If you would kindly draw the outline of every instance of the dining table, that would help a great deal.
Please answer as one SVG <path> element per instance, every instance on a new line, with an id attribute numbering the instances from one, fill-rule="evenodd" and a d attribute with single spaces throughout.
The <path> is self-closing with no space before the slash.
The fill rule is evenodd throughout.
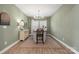
<path id="1" fill-rule="evenodd" d="M 37 30 L 35 30 L 34 32 L 33 30 L 33 34 L 32 37 L 33 35 L 33 39 L 37 44 Z M 44 30 L 43 33 L 43 41 L 45 44 L 46 38 L 46 33 L 48 32 Z"/>

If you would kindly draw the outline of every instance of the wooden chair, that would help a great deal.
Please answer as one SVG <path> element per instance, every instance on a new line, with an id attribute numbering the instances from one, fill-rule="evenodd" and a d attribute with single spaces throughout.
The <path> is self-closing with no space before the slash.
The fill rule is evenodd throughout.
<path id="1" fill-rule="evenodd" d="M 44 39 L 43 38 L 44 34 L 44 30 L 42 29 L 37 29 L 36 34 L 36 43 L 38 44 L 40 40 L 44 45 Z"/>

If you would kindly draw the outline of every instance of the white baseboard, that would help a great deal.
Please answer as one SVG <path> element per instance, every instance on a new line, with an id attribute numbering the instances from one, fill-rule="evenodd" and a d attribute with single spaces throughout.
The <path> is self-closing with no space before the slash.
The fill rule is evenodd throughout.
<path id="1" fill-rule="evenodd" d="M 55 39 L 66 47 L 70 49 L 72 51 L 77 54 L 79 54 L 79 52 L 74 49 L 65 43 L 60 40 L 54 36 L 50 34 L 48 35 L 52 37 Z"/>
<path id="2" fill-rule="evenodd" d="M 0 55 L 1 54 L 5 52 L 13 46 L 19 42 L 19 40 L 17 40 L 17 41 L 7 47 L 0 51 Z"/>

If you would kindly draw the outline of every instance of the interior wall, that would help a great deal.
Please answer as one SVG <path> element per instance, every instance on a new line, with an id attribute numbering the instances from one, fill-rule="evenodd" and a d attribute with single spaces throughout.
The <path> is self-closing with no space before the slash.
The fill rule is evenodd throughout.
<path id="1" fill-rule="evenodd" d="M 50 34 L 50 21 L 51 17 L 47 18 L 47 33 Z"/>
<path id="2" fill-rule="evenodd" d="M 64 5 L 51 17 L 50 24 L 50 33 L 55 36 L 60 40 L 62 41 L 76 50 L 79 51 L 79 5 L 75 5 L 69 4 L 71 5 Z"/>
<path id="3" fill-rule="evenodd" d="M 27 17 L 14 5 L 8 4 L 0 4 L 0 12 L 4 12 L 3 11 L 8 13 L 10 16 L 10 25 L 6 27 L 8 28 L 2 28 L 5 26 L 1 25 L 0 26 L 0 51 L 6 47 L 10 45 L 16 41 L 18 40 L 18 32 L 17 28 L 16 24 L 17 26 L 16 20 L 18 19 L 22 19 L 26 21 L 27 21 Z"/>

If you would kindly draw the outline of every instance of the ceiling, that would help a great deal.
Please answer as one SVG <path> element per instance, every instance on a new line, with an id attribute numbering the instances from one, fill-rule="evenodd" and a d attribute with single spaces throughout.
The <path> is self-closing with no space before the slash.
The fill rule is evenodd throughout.
<path id="1" fill-rule="evenodd" d="M 39 16 L 52 16 L 56 11 L 60 6 L 61 8 L 61 4 L 16 4 L 17 7 L 24 13 L 28 16 L 37 16 L 39 13 Z"/>

